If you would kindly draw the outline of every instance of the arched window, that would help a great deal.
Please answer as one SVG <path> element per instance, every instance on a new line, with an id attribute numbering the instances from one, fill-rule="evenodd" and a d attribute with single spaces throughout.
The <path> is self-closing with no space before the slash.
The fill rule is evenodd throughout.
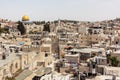
<path id="1" fill-rule="evenodd" d="M 45 57 L 48 57 L 48 54 L 45 50 Z"/>
<path id="2" fill-rule="evenodd" d="M 17 64 L 16 62 L 15 67 L 18 68 L 18 63 Z"/>

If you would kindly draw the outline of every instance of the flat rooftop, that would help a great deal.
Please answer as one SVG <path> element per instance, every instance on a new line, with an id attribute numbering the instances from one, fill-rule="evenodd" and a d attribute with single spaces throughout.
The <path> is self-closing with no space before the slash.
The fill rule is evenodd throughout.
<path id="1" fill-rule="evenodd" d="M 104 51 L 104 48 L 86 48 L 82 49 L 72 49 L 69 51 L 77 52 L 88 53 L 95 52 Z"/>

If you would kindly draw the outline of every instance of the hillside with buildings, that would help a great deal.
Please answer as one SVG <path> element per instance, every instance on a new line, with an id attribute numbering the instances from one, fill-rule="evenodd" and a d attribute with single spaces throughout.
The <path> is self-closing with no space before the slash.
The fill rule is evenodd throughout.
<path id="1" fill-rule="evenodd" d="M 16 22 L 7 20 L 8 19 L 0 19 L 0 80 L 120 80 L 120 18 L 118 18 L 111 20 L 98 21 L 94 22 L 85 21 L 63 20 L 58 20 L 46 22 L 44 21 L 30 21 L 29 17 L 25 15 L 26 16 L 23 16 L 21 21 Z"/>

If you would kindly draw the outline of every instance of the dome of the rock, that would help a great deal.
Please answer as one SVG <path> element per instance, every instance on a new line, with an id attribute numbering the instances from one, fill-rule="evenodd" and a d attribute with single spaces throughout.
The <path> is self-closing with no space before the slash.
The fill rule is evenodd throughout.
<path id="1" fill-rule="evenodd" d="M 22 21 L 29 21 L 29 16 L 25 15 L 22 17 Z"/>

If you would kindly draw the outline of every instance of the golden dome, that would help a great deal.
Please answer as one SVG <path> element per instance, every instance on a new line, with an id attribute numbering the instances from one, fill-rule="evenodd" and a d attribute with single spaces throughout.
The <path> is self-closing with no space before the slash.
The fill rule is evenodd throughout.
<path id="1" fill-rule="evenodd" d="M 25 15 L 22 17 L 22 21 L 29 21 L 29 16 Z"/>

